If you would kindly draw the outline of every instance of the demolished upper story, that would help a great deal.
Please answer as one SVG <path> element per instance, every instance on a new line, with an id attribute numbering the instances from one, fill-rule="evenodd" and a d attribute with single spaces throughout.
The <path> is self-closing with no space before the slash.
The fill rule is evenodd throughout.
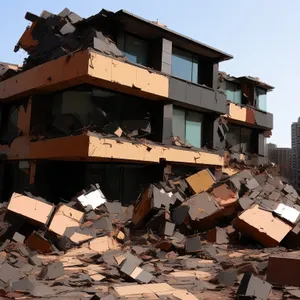
<path id="1" fill-rule="evenodd" d="M 228 104 L 228 114 L 225 116 L 228 121 L 228 125 L 229 131 L 226 137 L 226 147 L 235 153 L 252 154 L 258 154 L 258 163 L 267 162 L 266 138 L 271 136 L 273 127 L 273 114 L 267 111 L 267 94 L 272 91 L 274 87 L 263 82 L 258 78 L 249 76 L 235 77 L 229 75 L 224 72 L 219 72 L 219 89 L 226 93 Z"/>
<path id="2" fill-rule="evenodd" d="M 111 159 L 128 161 L 157 162 L 162 160 L 180 163 L 214 165 L 222 165 L 222 152 L 224 148 L 226 128 L 222 117 L 228 110 L 225 92 L 218 90 L 218 81 L 219 63 L 232 58 L 231 55 L 177 33 L 156 22 L 150 22 L 123 10 L 114 13 L 103 9 L 99 14 L 85 19 L 66 9 L 57 15 L 45 11 L 39 16 L 27 12 L 26 19 L 32 23 L 25 31 L 14 50 L 24 49 L 28 54 L 22 69 L 12 70 L 6 66 L 1 73 L 0 98 L 2 105 L 1 152 L 6 154 L 9 159 L 64 159 L 70 157 L 77 159 L 96 157 L 104 160 Z M 104 150 L 108 137 L 114 146 Z M 142 144 L 143 150 L 135 153 L 136 144 Z M 72 147 L 78 143 L 88 143 L 83 147 Z M 122 138 L 126 148 L 116 141 Z M 92 139 L 96 143 L 91 150 Z M 63 151 L 67 146 L 69 151 Z"/>

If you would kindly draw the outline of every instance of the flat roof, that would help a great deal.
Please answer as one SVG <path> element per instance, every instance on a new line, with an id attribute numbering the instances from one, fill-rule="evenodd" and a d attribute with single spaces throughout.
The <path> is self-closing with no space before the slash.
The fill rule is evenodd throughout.
<path id="1" fill-rule="evenodd" d="M 226 73 L 227 72 L 221 72 L 220 70 L 219 75 L 220 76 L 221 76 L 227 81 L 238 83 L 245 82 L 250 82 L 257 86 L 258 86 L 269 91 L 270 91 L 276 88 L 266 83 L 259 80 L 260 79 L 255 77 L 249 76 L 244 76 L 236 77 Z"/>
<path id="2" fill-rule="evenodd" d="M 227 53 L 179 33 L 175 31 L 170 29 L 164 25 L 153 21 L 150 21 L 125 10 L 120 10 L 115 13 L 104 9 L 96 15 L 92 16 L 85 20 L 88 23 L 92 22 L 95 26 L 97 23 L 97 18 L 100 22 L 97 24 L 104 24 L 107 20 L 118 23 L 123 26 L 124 30 L 137 35 L 141 37 L 146 39 L 165 38 L 169 40 L 173 43 L 175 47 L 179 47 L 184 49 L 212 59 L 216 61 L 223 61 L 228 60 L 233 58 L 233 56 Z M 102 19 L 101 21 L 98 19 Z"/>

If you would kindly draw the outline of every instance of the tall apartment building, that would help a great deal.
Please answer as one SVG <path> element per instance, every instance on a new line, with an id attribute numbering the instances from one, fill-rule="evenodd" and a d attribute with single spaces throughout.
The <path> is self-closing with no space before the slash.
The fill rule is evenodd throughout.
<path id="1" fill-rule="evenodd" d="M 2 69 L 0 87 L 1 114 L 0 151 L 2 155 L 1 176 L 5 183 L 0 197 L 5 200 L 14 192 L 29 191 L 50 201 L 68 200 L 81 190 L 97 182 L 108 199 L 128 203 L 135 200 L 144 185 L 162 180 L 166 172 L 177 173 L 208 168 L 212 170 L 223 168 L 225 144 L 244 146 L 236 150 L 247 155 L 264 158 L 263 145 L 273 126 L 272 114 L 265 111 L 265 95 L 272 87 L 251 77 L 227 78 L 224 89 L 220 89 L 219 65 L 222 61 L 232 59 L 231 55 L 173 31 L 161 24 L 149 21 L 123 10 L 114 13 L 106 10 L 84 20 L 65 9 L 59 16 L 43 11 L 40 17 L 27 12 L 26 18 L 33 23 L 21 37 L 15 50 L 24 49 L 29 55 L 21 69 L 13 70 L 6 64 Z M 233 94 L 241 100 L 231 99 L 231 86 L 241 91 Z"/>
<path id="2" fill-rule="evenodd" d="M 269 160 L 275 163 L 279 166 L 281 176 L 285 178 L 286 180 L 291 181 L 292 179 L 292 149 L 290 148 L 278 148 L 276 144 L 272 144 L 270 142 L 267 146 L 268 152 L 268 156 Z"/>
<path id="3" fill-rule="evenodd" d="M 292 123 L 291 128 L 292 149 L 292 181 L 295 187 L 299 188 L 300 186 L 300 119 L 299 117 L 297 122 Z"/>

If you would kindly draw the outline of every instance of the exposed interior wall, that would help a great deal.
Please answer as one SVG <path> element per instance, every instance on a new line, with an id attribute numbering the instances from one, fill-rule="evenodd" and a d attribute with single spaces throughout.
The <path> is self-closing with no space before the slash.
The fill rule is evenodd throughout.
<path id="1" fill-rule="evenodd" d="M 17 102 L 11 103 L 6 103 L 1 105 L 0 110 L 0 144 L 4 145 L 6 144 L 10 144 L 17 136 L 22 135 L 28 135 L 28 128 L 24 128 L 28 126 L 27 122 L 30 121 L 30 116 L 27 116 L 27 114 L 30 114 L 31 105 L 29 105 L 29 99 L 24 99 Z"/>
<path id="2" fill-rule="evenodd" d="M 160 181 L 163 177 L 163 165 L 138 165 L 134 164 L 96 163 L 86 163 L 86 172 L 85 185 L 88 186 L 95 183 L 99 183 L 104 195 L 110 200 L 118 200 L 125 204 L 129 204 L 137 200 L 138 195 L 151 183 Z"/>
<path id="3" fill-rule="evenodd" d="M 0 165 L 2 186 L 0 189 L 0 202 L 10 201 L 9 200 L 11 196 L 14 192 L 21 193 L 25 191 L 29 192 L 33 191 L 33 187 L 30 183 L 30 177 L 29 168 L 26 167 L 26 162 L 19 161 L 21 162 L 15 162 L 2 162 Z"/>
<path id="4" fill-rule="evenodd" d="M 51 95 L 42 95 L 33 97 L 31 130 L 37 134 L 43 134 L 49 138 L 53 137 L 66 136 L 72 134 L 80 134 L 83 128 L 96 131 L 100 133 L 113 133 L 119 126 L 126 133 L 134 132 L 132 136 L 141 136 L 157 142 L 162 142 L 163 102 L 143 99 L 128 95 L 121 94 L 88 86 L 80 87 Z"/>
<path id="5" fill-rule="evenodd" d="M 20 167 L 19 162 L 11 162 L 0 164 L 0 176 L 3 180 L 3 185 L 0 189 L 0 202 L 9 200 L 13 192 L 23 193 L 30 192 L 34 195 L 42 197 L 53 203 L 66 202 L 70 201 L 73 197 L 84 189 L 89 189 L 90 184 L 99 183 L 102 191 L 108 200 L 116 200 L 120 201 L 124 204 L 129 204 L 135 201 L 142 190 L 151 183 L 163 180 L 163 165 L 146 165 L 107 163 L 99 163 L 45 160 L 41 160 L 36 162 L 35 178 L 33 183 L 30 183 L 30 175 L 29 170 Z"/>

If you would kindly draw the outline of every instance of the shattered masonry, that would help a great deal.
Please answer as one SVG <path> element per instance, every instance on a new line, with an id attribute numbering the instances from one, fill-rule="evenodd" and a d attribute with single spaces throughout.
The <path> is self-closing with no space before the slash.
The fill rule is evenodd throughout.
<path id="1" fill-rule="evenodd" d="M 15 51 L 24 50 L 29 54 L 22 66 L 0 62 L 0 93 L 2 124 L 0 134 L 1 169 L 0 246 L 0 296 L 12 299 L 119 299 L 231 299 L 299 297 L 298 264 L 300 199 L 297 191 L 280 177 L 276 166 L 269 164 L 264 147 L 266 138 L 270 136 L 273 128 L 273 115 L 265 110 L 265 96 L 273 87 L 252 76 L 234 77 L 219 71 L 219 62 L 233 58 L 228 54 L 190 39 L 157 22 L 151 22 L 122 10 L 115 13 L 105 10 L 85 20 L 67 8 L 57 15 L 43 10 L 40 16 L 28 12 L 25 17 L 31 24 L 16 43 Z M 172 56 L 188 57 L 192 52 L 201 71 L 196 77 L 184 78 L 172 63 Z"/>

